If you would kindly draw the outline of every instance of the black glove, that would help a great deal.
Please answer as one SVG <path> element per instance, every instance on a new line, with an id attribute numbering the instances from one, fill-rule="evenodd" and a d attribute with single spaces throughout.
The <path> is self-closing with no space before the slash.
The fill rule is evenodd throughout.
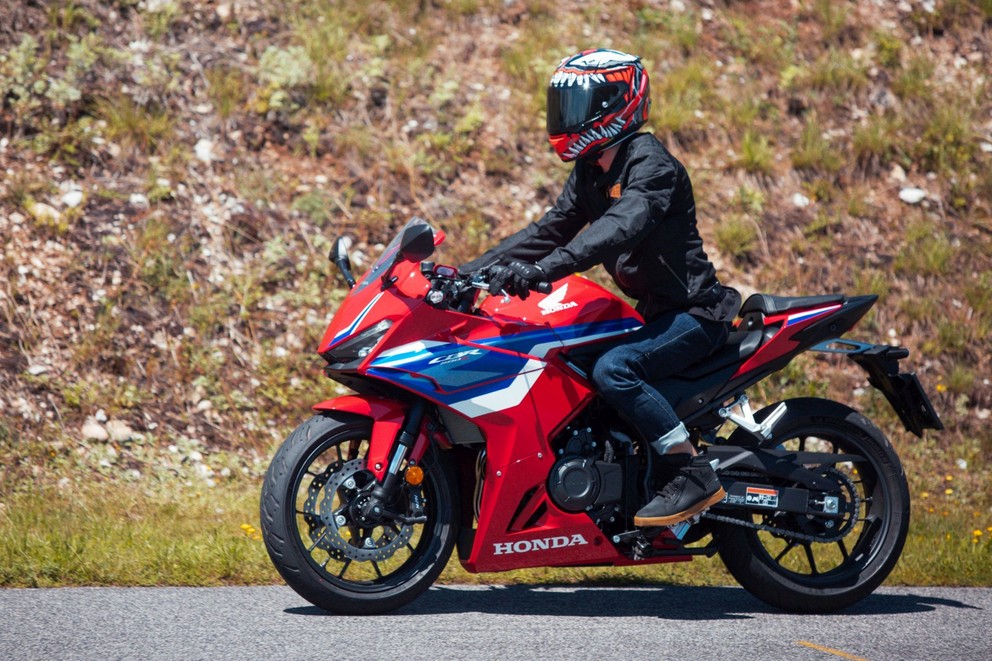
<path id="1" fill-rule="evenodd" d="M 539 283 L 547 280 L 547 276 L 539 266 L 518 261 L 513 261 L 507 266 L 495 265 L 488 269 L 489 274 L 490 292 L 497 293 L 502 290 L 509 295 L 515 295 L 523 300 L 528 297 L 531 289 Z"/>

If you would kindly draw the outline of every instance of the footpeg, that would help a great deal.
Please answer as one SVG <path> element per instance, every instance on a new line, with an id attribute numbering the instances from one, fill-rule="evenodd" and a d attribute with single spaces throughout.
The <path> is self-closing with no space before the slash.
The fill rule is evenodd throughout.
<path id="1" fill-rule="evenodd" d="M 611 538 L 614 544 L 630 544 L 632 551 L 632 558 L 635 560 L 642 560 L 651 557 L 653 549 L 651 543 L 644 534 L 643 530 L 637 530 L 629 531 L 615 535 Z"/>
<path id="2" fill-rule="evenodd" d="M 703 513 L 709 509 L 708 509 L 694 515 L 688 519 L 668 527 L 668 529 L 675 537 L 677 539 L 681 541 L 692 526 L 699 522 Z"/>

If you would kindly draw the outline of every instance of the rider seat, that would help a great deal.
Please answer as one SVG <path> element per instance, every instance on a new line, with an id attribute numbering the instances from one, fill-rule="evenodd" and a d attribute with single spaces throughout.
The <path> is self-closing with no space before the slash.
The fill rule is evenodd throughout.
<path id="1" fill-rule="evenodd" d="M 742 319 L 739 329 L 744 330 L 760 330 L 764 325 L 764 317 L 806 308 L 843 302 L 844 296 L 839 294 L 793 297 L 776 296 L 772 295 L 754 293 L 746 300 L 739 313 Z"/>

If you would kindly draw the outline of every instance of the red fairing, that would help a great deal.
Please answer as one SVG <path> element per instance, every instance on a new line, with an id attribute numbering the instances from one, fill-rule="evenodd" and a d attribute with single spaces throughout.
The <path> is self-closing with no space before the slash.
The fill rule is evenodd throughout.
<path id="1" fill-rule="evenodd" d="M 542 489 L 554 459 L 550 441 L 594 396 L 589 382 L 563 363 L 560 353 L 565 348 L 621 336 L 644 323 L 630 306 L 590 280 L 572 275 L 555 284 L 550 295 L 533 294 L 525 300 L 490 295 L 480 306 L 480 314 L 465 314 L 434 308 L 422 300 L 430 284 L 413 264 L 402 263 L 394 266 L 395 286 L 384 289 L 372 282 L 350 295 L 321 340 L 320 351 L 330 353 L 385 319 L 393 322 L 375 348 L 353 365 L 355 373 L 387 380 L 471 420 L 487 441 L 486 483 L 474 546 L 465 566 L 471 571 L 492 571 L 545 564 L 563 565 L 626 561 L 586 514 L 561 512 Z M 406 404 L 381 398 L 351 396 L 323 402 L 314 408 L 363 414 L 375 421 L 367 464 L 380 480 L 407 409 Z M 529 491 L 536 494 L 529 506 L 544 514 L 536 525 L 523 530 L 520 516 L 513 517 L 516 506 Z"/>
<path id="2" fill-rule="evenodd" d="M 370 396 L 344 396 L 338 398 L 321 402 L 311 407 L 315 411 L 335 411 L 349 413 L 370 418 L 373 422 L 373 428 L 366 460 L 368 468 L 379 480 L 383 479 L 390 452 L 403 424 L 408 408 L 396 401 Z M 426 449 L 428 441 L 426 434 L 422 431 L 415 446 L 410 458 L 415 461 L 420 459 Z"/>
<path id="3" fill-rule="evenodd" d="M 741 365 L 734 377 L 744 376 L 759 369 L 764 365 L 795 352 L 798 344 L 795 339 L 796 334 L 807 328 L 817 321 L 835 312 L 841 308 L 840 304 L 817 307 L 792 314 L 782 314 L 767 317 L 764 322 L 765 329 L 778 328 L 771 339 L 766 342 L 745 362 Z"/>

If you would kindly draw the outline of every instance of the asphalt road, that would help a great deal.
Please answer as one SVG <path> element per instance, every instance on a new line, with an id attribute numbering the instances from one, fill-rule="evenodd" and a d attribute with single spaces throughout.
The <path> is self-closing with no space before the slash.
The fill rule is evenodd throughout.
<path id="1" fill-rule="evenodd" d="M 440 586 L 393 615 L 360 618 L 329 615 L 309 605 L 286 587 L 232 588 L 90 588 L 0 591 L 0 659 L 353 659 L 606 659 L 789 659 L 911 659 L 968 661 L 992 659 L 992 589 L 887 588 L 842 613 L 823 616 L 796 616 L 775 611 L 736 588 L 627 587 L 622 588 L 498 586 Z"/>

